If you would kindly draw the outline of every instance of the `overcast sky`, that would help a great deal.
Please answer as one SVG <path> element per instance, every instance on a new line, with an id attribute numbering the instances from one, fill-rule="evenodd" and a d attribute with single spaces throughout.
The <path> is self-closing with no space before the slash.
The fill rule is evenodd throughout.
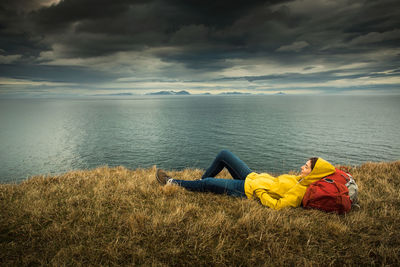
<path id="1" fill-rule="evenodd" d="M 186 90 L 192 93 L 236 91 L 267 94 L 282 91 L 289 94 L 302 93 L 377 93 L 400 94 L 400 0 L 363 1 L 359 0 L 296 0 L 292 1 L 172 0 L 136 1 L 130 0 L 0 0 L 0 97 L 23 96 L 84 95 L 122 93 L 141 93 L 165 90 Z"/>

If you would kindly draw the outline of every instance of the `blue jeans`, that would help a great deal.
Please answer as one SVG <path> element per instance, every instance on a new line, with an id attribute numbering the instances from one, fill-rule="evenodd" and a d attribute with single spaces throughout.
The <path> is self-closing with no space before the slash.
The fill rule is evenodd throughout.
<path id="1" fill-rule="evenodd" d="M 244 162 L 228 150 L 222 150 L 217 156 L 209 168 L 204 173 L 201 180 L 190 181 L 173 179 L 172 182 L 191 191 L 206 192 L 212 192 L 218 194 L 225 194 L 237 197 L 246 197 L 244 189 L 244 185 L 247 175 L 253 172 Z M 225 167 L 234 179 L 218 179 L 214 177 L 221 172 Z"/>

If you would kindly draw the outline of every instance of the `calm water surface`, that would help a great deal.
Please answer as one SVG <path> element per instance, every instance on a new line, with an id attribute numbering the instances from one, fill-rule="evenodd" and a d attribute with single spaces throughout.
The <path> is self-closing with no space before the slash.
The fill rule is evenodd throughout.
<path id="1" fill-rule="evenodd" d="M 219 150 L 227 148 L 241 157 L 253 170 L 280 173 L 298 169 L 309 156 L 320 156 L 335 164 L 358 165 L 368 161 L 391 161 L 400 159 L 400 96 L 187 96 L 183 97 L 142 97 L 116 100 L 90 99 L 0 100 L 0 182 L 19 182 L 33 175 L 42 174 L 56 174 L 75 169 L 88 169 L 103 165 L 114 166 L 122 165 L 131 169 L 156 165 L 164 169 L 206 168 Z"/>

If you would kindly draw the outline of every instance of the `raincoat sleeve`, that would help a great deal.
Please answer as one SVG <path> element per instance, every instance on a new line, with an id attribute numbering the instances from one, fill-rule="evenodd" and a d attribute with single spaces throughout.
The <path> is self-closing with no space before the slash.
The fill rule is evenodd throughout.
<path id="1" fill-rule="evenodd" d="M 300 206 L 304 193 L 303 193 L 299 191 L 303 191 L 302 189 L 296 186 L 284 194 L 282 198 L 276 199 L 272 197 L 271 197 L 265 189 L 256 189 L 254 192 L 255 196 L 260 199 L 260 200 L 262 204 L 271 208 L 275 210 L 279 210 L 286 207 L 296 207 Z"/>

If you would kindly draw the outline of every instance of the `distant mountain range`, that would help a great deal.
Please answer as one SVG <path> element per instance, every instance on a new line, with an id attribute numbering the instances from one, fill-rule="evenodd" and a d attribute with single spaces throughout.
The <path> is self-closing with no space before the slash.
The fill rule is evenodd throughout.
<path id="1" fill-rule="evenodd" d="M 147 93 L 144 95 L 161 95 L 159 96 L 168 95 L 180 95 L 184 96 L 193 95 L 187 91 L 183 90 L 180 91 L 162 91 Z M 92 96 L 103 96 L 101 97 L 112 96 L 120 97 L 129 96 L 134 96 L 138 94 L 128 93 L 112 93 L 110 94 L 97 94 Z M 225 96 L 234 95 L 256 95 L 256 94 L 233 91 L 234 92 L 226 92 L 220 93 L 215 95 L 223 95 L 221 96 L 227 95 Z M 214 95 L 208 92 L 200 94 L 195 94 L 198 95 Z M 283 92 L 279 92 L 274 94 L 275 95 L 287 95 Z M 262 94 L 260 95 L 264 95 L 266 94 Z"/>
<path id="2" fill-rule="evenodd" d="M 182 90 L 183 91 L 174 92 L 176 91 L 161 91 L 149 93 L 145 94 L 147 95 L 192 95 L 192 94 L 186 91 Z M 245 93 L 233 91 L 234 92 L 225 92 L 217 94 L 218 95 L 253 95 L 250 93 Z M 208 92 L 206 93 L 198 94 L 201 95 L 214 95 Z M 279 92 L 280 93 L 277 93 L 281 95 L 285 93 Z"/>
<path id="3" fill-rule="evenodd" d="M 145 95 L 192 95 L 188 92 L 183 90 L 181 91 L 176 92 L 174 91 L 163 91 L 148 93 Z"/>

